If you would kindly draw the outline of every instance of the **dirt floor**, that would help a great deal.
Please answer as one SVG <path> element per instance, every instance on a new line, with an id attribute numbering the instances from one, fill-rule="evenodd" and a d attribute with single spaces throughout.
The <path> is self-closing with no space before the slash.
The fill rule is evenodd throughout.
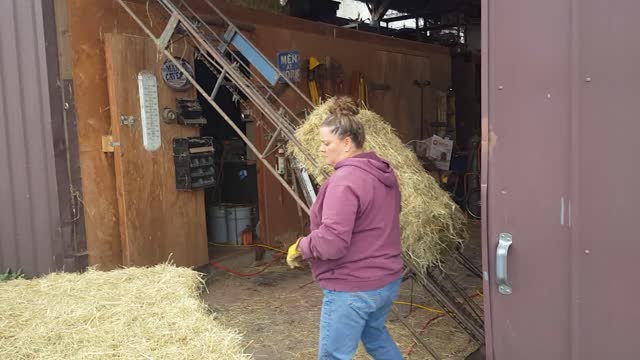
<path id="1" fill-rule="evenodd" d="M 313 282 L 309 271 L 291 270 L 283 264 L 277 264 L 255 277 L 240 277 L 220 271 L 213 272 L 207 282 L 208 292 L 203 295 L 205 301 L 226 325 L 242 332 L 248 344 L 247 352 L 252 353 L 255 359 L 316 359 L 318 330 L 322 296 L 321 289 Z M 403 284 L 398 301 L 419 304 L 433 310 L 413 307 L 411 311 L 408 305 L 396 304 L 395 308 L 415 330 L 422 333 L 422 337 L 443 359 L 462 360 L 479 346 L 452 320 L 435 312 L 439 309 L 426 291 L 418 286 L 414 286 L 412 295 L 412 281 L 408 280 Z M 415 344 L 410 332 L 391 314 L 387 325 L 396 342 L 407 359 L 433 359 L 423 347 Z M 448 269 L 477 303 L 482 303 L 481 281 L 459 266 L 451 265 Z M 225 258 L 224 265 L 243 272 L 252 272 L 256 270 L 252 250 L 242 250 L 246 253 Z M 476 264 L 480 265 L 480 237 L 479 225 L 475 223 L 471 226 L 471 239 L 465 246 L 465 252 Z M 354 359 L 370 359 L 361 346 Z"/>

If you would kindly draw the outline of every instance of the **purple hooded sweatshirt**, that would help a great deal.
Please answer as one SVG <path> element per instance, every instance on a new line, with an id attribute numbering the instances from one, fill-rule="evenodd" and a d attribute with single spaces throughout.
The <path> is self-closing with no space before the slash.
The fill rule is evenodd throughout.
<path id="1" fill-rule="evenodd" d="M 310 234 L 300 241 L 298 248 L 304 259 L 310 260 L 314 277 L 323 289 L 350 292 L 375 290 L 381 288 L 400 277 L 403 269 L 401 249 L 399 215 L 401 208 L 401 195 L 396 177 L 390 165 L 373 153 L 363 153 L 339 162 L 335 167 L 336 171 L 322 186 L 312 207 L 310 217 Z"/>

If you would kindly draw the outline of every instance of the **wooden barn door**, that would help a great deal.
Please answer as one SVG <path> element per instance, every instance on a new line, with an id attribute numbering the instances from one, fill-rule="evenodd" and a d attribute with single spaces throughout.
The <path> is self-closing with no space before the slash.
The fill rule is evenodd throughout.
<path id="1" fill-rule="evenodd" d="M 155 44 L 149 39 L 119 34 L 108 34 L 105 39 L 112 132 L 114 150 L 119 216 L 124 266 L 143 266 L 161 263 L 170 259 L 179 266 L 201 266 L 208 262 L 204 195 L 202 191 L 184 192 L 176 191 L 172 143 L 174 137 L 199 136 L 198 128 L 160 122 L 161 147 L 154 151 L 145 150 L 143 140 L 137 75 L 142 71 L 151 72 L 157 78 L 158 103 L 160 112 L 166 108 L 175 109 L 177 98 L 196 98 L 194 89 L 183 92 L 177 92 L 169 88 L 162 80 L 161 67 L 165 59 L 157 53 Z M 174 53 L 190 61 L 193 54 L 191 47 L 183 44 L 174 46 Z"/>

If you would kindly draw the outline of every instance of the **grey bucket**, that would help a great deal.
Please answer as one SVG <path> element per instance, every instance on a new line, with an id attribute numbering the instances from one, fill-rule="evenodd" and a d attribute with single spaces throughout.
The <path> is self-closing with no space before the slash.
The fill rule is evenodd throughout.
<path id="1" fill-rule="evenodd" d="M 227 243 L 237 245 L 242 245 L 242 239 L 241 234 L 245 229 L 253 230 L 253 206 L 239 205 L 241 206 L 235 206 L 227 207 L 226 211 L 227 215 Z"/>
<path id="2" fill-rule="evenodd" d="M 227 207 L 218 205 L 219 206 L 212 206 L 208 207 L 206 215 L 207 219 L 207 233 L 209 242 L 222 243 L 228 243 L 228 232 L 226 215 L 227 211 Z"/>

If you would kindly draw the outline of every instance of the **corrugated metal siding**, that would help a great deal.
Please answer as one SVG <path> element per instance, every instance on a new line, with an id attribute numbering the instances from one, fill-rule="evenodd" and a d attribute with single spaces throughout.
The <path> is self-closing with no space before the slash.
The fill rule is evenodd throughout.
<path id="1" fill-rule="evenodd" d="M 56 165 L 54 156 L 52 123 L 56 118 L 52 116 L 50 79 L 47 60 L 47 32 L 53 29 L 45 27 L 45 16 L 53 18 L 52 7 L 44 5 L 47 13 L 43 15 L 43 3 L 39 0 L 1 0 L 0 5 L 0 222 L 0 272 L 8 268 L 22 268 L 29 276 L 62 269 L 64 254 L 62 241 Z"/>

